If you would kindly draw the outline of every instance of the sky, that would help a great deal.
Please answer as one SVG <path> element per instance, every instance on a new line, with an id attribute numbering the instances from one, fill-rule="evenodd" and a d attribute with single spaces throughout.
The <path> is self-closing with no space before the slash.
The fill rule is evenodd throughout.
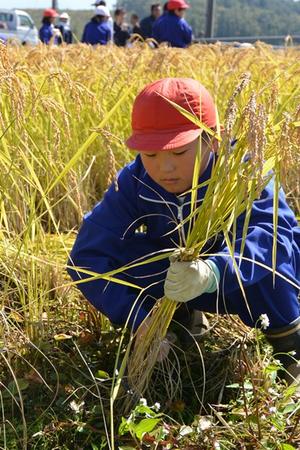
<path id="1" fill-rule="evenodd" d="M 49 0 L 0 0 L 0 8 L 5 8 L 9 9 L 12 8 L 22 9 L 26 10 L 26 8 L 37 8 L 41 9 L 51 7 L 53 1 Z M 68 9 L 76 9 L 74 10 L 83 9 L 92 9 L 91 3 L 95 0 L 57 0 L 58 4 L 58 8 L 61 10 Z M 115 2 L 115 0 L 107 0 L 107 5 L 111 8 Z"/>

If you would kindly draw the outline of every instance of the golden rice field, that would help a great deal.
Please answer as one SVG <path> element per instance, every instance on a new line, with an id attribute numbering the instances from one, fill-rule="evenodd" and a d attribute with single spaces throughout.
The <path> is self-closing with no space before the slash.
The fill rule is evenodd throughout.
<path id="1" fill-rule="evenodd" d="M 237 132 L 242 111 L 252 94 L 263 107 L 269 124 L 266 130 L 269 151 L 278 158 L 277 168 L 289 202 L 300 217 L 300 48 L 292 47 L 276 50 L 262 44 L 246 49 L 215 45 L 207 46 L 195 45 L 187 50 L 161 48 L 154 50 L 139 44 L 129 49 L 103 47 L 96 49 L 81 45 L 66 47 L 0 47 L 0 275 L 1 297 L 0 326 L 0 449 L 118 449 L 122 450 L 145 449 L 276 449 L 291 450 L 300 448 L 300 409 L 289 390 L 272 384 L 275 369 L 267 346 L 258 332 L 249 330 L 235 319 L 231 319 L 229 336 L 226 318 L 220 318 L 205 346 L 208 369 L 205 388 L 196 363 L 188 358 L 176 383 L 169 380 L 165 373 L 155 372 L 147 395 L 148 407 L 143 400 L 125 417 L 122 413 L 122 403 L 126 402 L 126 387 L 111 407 L 114 396 L 114 365 L 117 352 L 121 357 L 127 347 L 118 345 L 127 339 L 125 331 L 112 329 L 107 320 L 89 306 L 73 286 L 65 271 L 68 254 L 83 216 L 101 197 L 119 169 L 134 157 L 123 144 L 130 131 L 130 114 L 134 97 L 146 83 L 162 77 L 191 77 L 200 80 L 214 96 L 222 123 L 230 124 L 232 133 Z M 230 104 L 237 86 L 246 77 L 251 81 L 237 98 L 234 116 L 230 116 Z M 194 389 L 199 386 L 201 401 L 197 401 Z"/>

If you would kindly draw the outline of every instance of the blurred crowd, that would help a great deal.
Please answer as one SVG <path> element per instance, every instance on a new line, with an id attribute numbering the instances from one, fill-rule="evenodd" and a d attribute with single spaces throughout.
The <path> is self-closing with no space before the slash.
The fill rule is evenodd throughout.
<path id="1" fill-rule="evenodd" d="M 150 46 L 154 47 L 163 42 L 173 47 L 186 48 L 192 41 L 192 28 L 184 18 L 185 13 L 189 6 L 184 0 L 169 0 L 163 6 L 159 3 L 153 3 L 150 8 L 149 15 L 141 20 L 137 14 L 132 13 L 128 23 L 127 18 L 127 11 L 123 8 L 116 8 L 112 17 L 105 0 L 96 0 L 92 6 L 94 6 L 93 14 L 89 22 L 85 25 L 81 41 L 83 43 L 91 45 L 116 45 L 120 47 L 127 47 L 131 46 L 133 41 L 138 40 L 147 40 Z M 74 41 L 69 14 L 66 12 L 59 14 L 53 9 L 49 8 L 44 11 L 42 21 L 42 25 L 39 31 L 39 37 L 42 42 L 46 44 L 50 44 L 59 45 L 63 43 L 70 44 Z"/>

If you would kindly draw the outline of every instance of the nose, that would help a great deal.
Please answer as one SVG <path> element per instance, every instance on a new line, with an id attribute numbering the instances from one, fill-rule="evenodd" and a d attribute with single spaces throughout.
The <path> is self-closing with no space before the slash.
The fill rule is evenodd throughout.
<path id="1" fill-rule="evenodd" d="M 174 171 L 175 167 L 175 165 L 173 160 L 167 153 L 161 158 L 160 165 L 160 171 L 163 173 L 169 173 Z"/>

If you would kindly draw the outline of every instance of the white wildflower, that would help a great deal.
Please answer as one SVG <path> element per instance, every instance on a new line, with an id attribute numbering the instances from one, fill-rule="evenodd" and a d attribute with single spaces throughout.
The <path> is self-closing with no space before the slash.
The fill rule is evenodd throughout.
<path id="1" fill-rule="evenodd" d="M 265 330 L 269 327 L 270 323 L 269 319 L 267 315 L 268 314 L 261 314 L 259 318 L 259 319 L 261 323 L 261 327 L 264 331 Z"/>
<path id="2" fill-rule="evenodd" d="M 69 405 L 72 410 L 77 414 L 80 413 L 83 409 L 83 407 L 85 403 L 83 400 L 81 403 L 76 403 L 76 401 L 74 400 L 72 400 Z"/>
<path id="3" fill-rule="evenodd" d="M 183 425 L 185 426 L 181 426 L 179 433 L 181 437 L 183 437 L 192 433 L 193 433 L 194 429 L 190 426 Z"/>
<path id="4" fill-rule="evenodd" d="M 153 409 L 157 412 L 160 410 L 161 406 L 159 402 L 157 402 L 153 405 Z"/>
<path id="5" fill-rule="evenodd" d="M 265 420 L 266 418 L 265 414 L 263 414 L 260 416 L 261 420 Z"/>
<path id="6" fill-rule="evenodd" d="M 204 417 L 201 417 L 198 423 L 197 430 L 198 432 L 207 430 L 207 429 L 211 428 L 212 424 L 212 422 Z"/>
<path id="7" fill-rule="evenodd" d="M 214 445 L 214 449 L 219 450 L 221 449 L 221 447 L 219 443 L 220 442 L 215 442 Z"/>
<path id="8" fill-rule="evenodd" d="M 275 407 L 270 407 L 269 410 L 270 413 L 272 414 L 277 412 L 277 408 Z"/>
<path id="9" fill-rule="evenodd" d="M 147 399 L 145 398 L 140 398 L 140 402 L 139 400 L 140 405 L 145 406 L 147 406 Z"/>
<path id="10" fill-rule="evenodd" d="M 31 436 L 34 437 L 43 436 L 44 434 L 44 432 L 43 431 L 39 431 L 35 433 Z"/>

